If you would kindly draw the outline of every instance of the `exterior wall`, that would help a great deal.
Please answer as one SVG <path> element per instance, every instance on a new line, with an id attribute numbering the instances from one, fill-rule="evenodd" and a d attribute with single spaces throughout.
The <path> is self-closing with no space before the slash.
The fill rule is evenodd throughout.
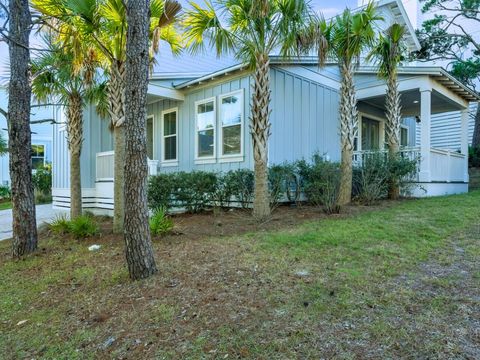
<path id="1" fill-rule="evenodd" d="M 162 166 L 161 161 L 159 170 L 162 172 L 183 171 L 193 171 L 197 170 L 222 172 L 242 168 L 253 168 L 253 160 L 251 139 L 248 126 L 250 109 L 249 102 L 251 94 L 251 77 L 247 74 L 242 74 L 238 76 L 224 81 L 206 85 L 199 88 L 193 88 L 185 92 L 185 101 L 162 100 L 148 105 L 148 114 L 154 116 L 154 160 L 160 160 L 162 157 L 162 140 L 161 127 L 162 111 L 174 108 L 178 108 L 178 155 L 178 166 Z M 242 144 L 243 148 L 243 157 L 234 159 L 237 161 L 226 161 L 219 157 L 219 126 L 218 112 L 219 96 L 230 93 L 237 90 L 243 90 L 243 102 L 244 106 L 243 131 L 244 135 Z M 195 106 L 195 102 L 211 98 L 215 96 L 217 109 L 217 125 L 215 138 L 217 150 L 216 158 L 212 161 L 207 162 L 195 161 L 195 135 L 196 131 Z"/>
<path id="2" fill-rule="evenodd" d="M 272 128 L 272 134 L 270 139 L 269 160 L 271 164 L 277 164 L 287 161 L 292 161 L 300 159 L 310 159 L 313 154 L 317 152 L 333 160 L 340 160 L 339 118 L 338 114 L 339 96 L 337 90 L 299 75 L 298 67 L 292 67 L 290 72 L 287 67 L 281 69 L 275 67 L 272 71 L 272 114 L 271 118 Z M 317 71 L 316 67 L 310 67 L 310 71 Z"/>
<path id="3" fill-rule="evenodd" d="M 44 123 L 42 124 L 37 124 L 31 125 L 32 137 L 32 144 L 45 145 L 45 163 L 52 163 L 53 142 L 52 139 L 52 125 L 49 123 Z M 54 107 L 50 106 L 45 107 L 37 107 L 32 109 L 31 121 L 46 119 L 54 119 Z M 10 184 L 9 165 L 9 155 L 0 157 L 0 184 Z M 8 104 L 8 91 L 4 88 L 0 87 L 0 107 L 5 110 L 7 110 Z M 5 118 L 0 114 L 0 131 L 4 139 L 8 141 L 7 122 Z"/>
<path id="4" fill-rule="evenodd" d="M 461 114 L 460 111 L 449 112 L 431 115 L 431 144 L 434 148 L 454 150 L 455 151 L 460 150 L 461 146 Z M 471 145 L 475 123 L 476 103 L 470 103 L 470 117 L 468 131 L 468 143 Z M 417 126 L 416 131 L 416 144 L 420 146 L 420 126 Z"/>

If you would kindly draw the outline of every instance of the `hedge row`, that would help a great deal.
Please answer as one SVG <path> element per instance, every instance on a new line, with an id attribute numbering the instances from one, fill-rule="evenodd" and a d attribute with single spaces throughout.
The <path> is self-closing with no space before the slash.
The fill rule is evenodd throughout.
<path id="1" fill-rule="evenodd" d="M 217 173 L 200 171 L 168 173 L 150 177 L 148 191 L 149 208 L 154 209 L 164 208 L 170 210 L 174 208 L 183 208 L 189 212 L 198 212 L 207 208 L 215 206 L 227 208 L 233 206 L 249 207 L 253 199 L 254 187 L 254 172 L 245 168 L 224 173 Z M 323 206 L 327 212 L 335 212 L 339 210 L 336 202 L 340 179 L 340 163 L 325 161 L 320 155 L 314 155 L 310 161 L 301 160 L 296 162 L 273 166 L 269 168 L 269 184 L 271 207 L 281 202 L 295 202 L 306 201 L 317 206 Z M 353 195 L 360 200 L 365 199 L 365 203 L 369 203 L 386 196 L 389 182 L 394 181 L 400 183 L 402 179 L 409 178 L 416 170 L 417 161 L 400 158 L 390 159 L 383 153 L 369 157 L 362 166 L 354 169 L 354 182 Z"/>

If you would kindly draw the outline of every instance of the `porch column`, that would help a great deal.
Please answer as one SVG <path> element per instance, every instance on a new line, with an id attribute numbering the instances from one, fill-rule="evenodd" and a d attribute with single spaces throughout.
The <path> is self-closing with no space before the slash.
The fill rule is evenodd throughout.
<path id="1" fill-rule="evenodd" d="M 420 146 L 420 151 L 421 157 L 419 179 L 420 182 L 431 182 L 430 163 L 431 135 L 431 94 L 432 88 L 427 89 L 420 89 L 421 95 L 421 100 L 420 123 L 421 127 Z"/>
<path id="2" fill-rule="evenodd" d="M 464 174 L 464 182 L 469 182 L 468 163 L 468 138 L 469 116 L 469 108 L 467 107 L 461 111 L 461 153 L 465 155 Z"/>

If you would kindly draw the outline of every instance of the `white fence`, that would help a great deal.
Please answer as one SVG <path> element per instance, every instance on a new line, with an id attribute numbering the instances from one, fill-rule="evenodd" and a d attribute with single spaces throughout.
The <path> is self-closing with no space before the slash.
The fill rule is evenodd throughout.
<path id="1" fill-rule="evenodd" d="M 114 177 L 114 151 L 110 151 L 106 152 L 96 153 L 96 182 L 109 181 L 113 181 Z M 147 159 L 148 173 L 150 175 L 157 175 L 158 171 L 158 160 L 153 160 Z"/>

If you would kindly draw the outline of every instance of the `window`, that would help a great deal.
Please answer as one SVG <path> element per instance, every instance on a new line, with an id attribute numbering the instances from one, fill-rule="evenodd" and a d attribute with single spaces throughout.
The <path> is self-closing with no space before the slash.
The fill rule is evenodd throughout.
<path id="1" fill-rule="evenodd" d="M 178 125 L 177 108 L 162 112 L 162 140 L 163 138 L 162 161 L 165 162 L 176 162 L 177 160 L 178 144 L 177 140 L 178 136 Z"/>
<path id="2" fill-rule="evenodd" d="M 361 136 L 361 140 L 362 150 L 378 150 L 380 142 L 380 125 L 379 121 L 378 121 L 363 117 L 362 120 Z"/>
<path id="3" fill-rule="evenodd" d="M 147 155 L 150 160 L 154 159 L 154 140 L 153 142 L 154 136 L 154 117 L 152 116 L 148 116 L 146 125 L 147 127 Z"/>
<path id="4" fill-rule="evenodd" d="M 221 140 L 220 138 L 221 155 L 226 157 L 231 156 L 237 156 L 242 154 L 243 111 L 243 94 L 241 91 L 232 94 L 228 94 L 220 97 L 220 112 Z"/>
<path id="5" fill-rule="evenodd" d="M 196 111 L 196 157 L 199 159 L 203 159 L 214 158 L 215 154 L 215 124 L 216 120 L 215 111 L 215 99 L 207 99 L 207 100 L 195 103 Z"/>
<path id="6" fill-rule="evenodd" d="M 37 170 L 35 169 L 39 169 L 43 167 L 45 163 L 45 145 L 32 145 L 31 159 L 32 161 L 32 169 Z"/>
<path id="7" fill-rule="evenodd" d="M 402 126 L 400 130 L 400 145 L 403 147 L 407 147 L 408 145 L 408 138 L 409 136 L 408 131 L 408 127 Z"/>

